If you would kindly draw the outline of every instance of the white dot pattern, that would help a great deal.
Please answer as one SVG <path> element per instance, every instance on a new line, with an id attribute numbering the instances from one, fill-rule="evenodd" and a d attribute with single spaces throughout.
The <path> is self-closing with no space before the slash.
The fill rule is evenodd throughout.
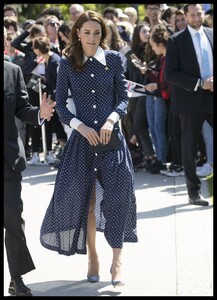
<path id="1" fill-rule="evenodd" d="M 102 153 L 92 153 L 88 141 L 74 129 L 65 146 L 56 179 L 53 195 L 44 217 L 41 228 L 40 237 L 41 244 L 46 248 L 64 255 L 86 254 L 87 222 L 88 211 L 93 189 L 96 182 L 96 205 L 95 209 L 97 230 L 103 232 L 108 243 L 113 248 L 123 248 L 123 242 L 138 242 L 136 227 L 137 223 L 136 216 L 136 203 L 132 160 L 124 137 L 119 128 L 118 123 L 114 126 L 118 130 L 119 142 L 119 149 Z M 65 108 L 69 87 L 76 107 L 76 117 L 87 125 L 92 127 L 99 131 L 108 116 L 115 110 L 123 118 L 126 114 L 126 110 L 128 102 L 120 54 L 115 51 L 104 50 L 108 69 L 94 58 L 86 60 L 86 70 L 78 73 L 73 70 L 70 62 L 64 58 L 61 59 L 58 75 L 56 94 L 56 109 L 61 121 L 68 126 L 74 115 Z M 116 90 L 116 102 L 113 101 Z"/>

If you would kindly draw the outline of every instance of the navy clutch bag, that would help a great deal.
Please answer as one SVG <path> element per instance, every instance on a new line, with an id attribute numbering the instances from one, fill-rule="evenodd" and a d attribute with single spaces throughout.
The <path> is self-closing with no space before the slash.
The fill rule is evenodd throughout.
<path id="1" fill-rule="evenodd" d="M 94 145 L 90 145 L 91 151 L 95 153 L 97 152 L 98 153 L 114 150 L 116 150 L 120 147 L 119 146 L 118 131 L 114 129 L 112 132 L 109 142 L 107 144 L 103 144 L 99 143 L 95 146 Z"/>

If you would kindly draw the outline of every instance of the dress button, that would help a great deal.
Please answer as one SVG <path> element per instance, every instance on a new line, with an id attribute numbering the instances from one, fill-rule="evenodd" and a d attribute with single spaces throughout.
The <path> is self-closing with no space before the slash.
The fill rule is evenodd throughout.
<path id="1" fill-rule="evenodd" d="M 92 58 L 89 58 L 90 61 L 92 61 Z"/>
<path id="2" fill-rule="evenodd" d="M 94 103 L 93 108 L 96 108 L 96 105 Z"/>
<path id="3" fill-rule="evenodd" d="M 99 121 L 95 120 L 94 123 L 97 124 L 98 122 Z"/>
<path id="4" fill-rule="evenodd" d="M 90 91 L 93 93 L 95 93 L 95 90 Z"/>
<path id="5" fill-rule="evenodd" d="M 91 74 L 91 77 L 94 77 L 94 74 Z"/>
<path id="6" fill-rule="evenodd" d="M 94 168 L 95 173 L 97 170 L 97 168 Z"/>
<path id="7" fill-rule="evenodd" d="M 98 156 L 98 153 L 95 153 L 95 156 Z"/>

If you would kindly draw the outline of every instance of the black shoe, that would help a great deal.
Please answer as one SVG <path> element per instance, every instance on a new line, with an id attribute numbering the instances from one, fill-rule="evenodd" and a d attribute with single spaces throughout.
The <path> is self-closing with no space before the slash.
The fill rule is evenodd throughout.
<path id="1" fill-rule="evenodd" d="M 156 165 L 152 167 L 149 171 L 149 173 L 153 174 L 157 174 L 161 173 L 162 174 L 166 174 L 167 170 L 167 168 L 166 164 L 161 163 L 163 162 L 158 161 L 154 164 Z"/>
<path id="2" fill-rule="evenodd" d="M 21 277 L 17 279 L 12 279 L 9 286 L 8 292 L 10 295 L 17 296 L 33 296 L 30 289 L 27 287 L 25 285 Z"/>
<path id="3" fill-rule="evenodd" d="M 145 168 L 147 172 L 148 170 L 148 173 L 151 169 L 156 167 L 159 163 L 159 161 L 155 159 L 154 159 L 150 161 L 149 161 L 146 166 Z"/>
<path id="4" fill-rule="evenodd" d="M 196 161 L 196 166 L 198 167 L 203 166 L 204 163 L 206 163 L 207 159 L 202 157 L 199 157 Z"/>
<path id="5" fill-rule="evenodd" d="M 190 198 L 189 199 L 189 203 L 195 205 L 204 206 L 208 206 L 209 204 L 209 202 L 202 199 L 201 198 L 200 196 L 195 196 Z"/>
<path id="6" fill-rule="evenodd" d="M 55 162 L 53 166 L 55 168 L 53 169 L 58 169 L 60 164 L 60 162 Z"/>
<path id="7" fill-rule="evenodd" d="M 133 167 L 136 169 L 144 169 L 146 167 L 146 163 L 147 162 L 143 161 L 142 162 L 135 166 Z"/>

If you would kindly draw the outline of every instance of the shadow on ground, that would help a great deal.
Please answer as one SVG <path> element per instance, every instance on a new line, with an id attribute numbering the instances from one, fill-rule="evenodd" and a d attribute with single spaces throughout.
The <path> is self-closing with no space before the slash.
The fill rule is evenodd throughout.
<path id="1" fill-rule="evenodd" d="M 99 282 L 94 284 L 90 283 L 85 280 L 79 281 L 73 281 L 57 280 L 59 281 L 54 281 L 40 282 L 32 284 L 28 284 L 28 286 L 32 291 L 33 296 L 118 296 L 122 293 L 111 286 L 111 282 Z"/>

